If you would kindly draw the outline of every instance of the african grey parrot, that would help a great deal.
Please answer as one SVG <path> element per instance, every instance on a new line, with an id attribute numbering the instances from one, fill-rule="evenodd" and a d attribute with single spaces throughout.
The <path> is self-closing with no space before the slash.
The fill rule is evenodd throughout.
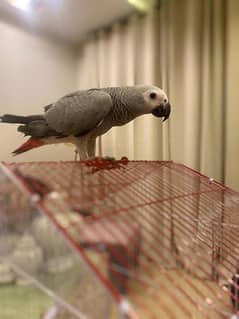
<path id="1" fill-rule="evenodd" d="M 71 143 L 75 144 L 81 160 L 84 160 L 95 156 L 95 150 L 96 138 L 105 133 L 113 127 L 124 125 L 139 116 L 144 114 L 151 113 L 157 117 L 164 117 L 164 121 L 169 117 L 171 108 L 167 96 L 163 90 L 155 86 L 145 86 L 141 85 L 129 87 L 111 87 L 99 89 L 80 90 L 64 96 L 54 103 L 44 107 L 45 112 L 41 115 L 20 116 L 7 114 L 0 116 L 0 122 L 24 124 L 18 127 L 18 131 L 22 132 L 31 138 L 12 153 L 19 154 L 34 148 L 48 144 L 63 143 Z"/>

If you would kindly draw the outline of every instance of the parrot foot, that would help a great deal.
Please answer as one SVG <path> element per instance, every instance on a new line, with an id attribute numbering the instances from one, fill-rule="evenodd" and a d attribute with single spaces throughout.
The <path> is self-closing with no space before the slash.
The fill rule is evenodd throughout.
<path id="1" fill-rule="evenodd" d="M 96 157 L 93 159 L 89 159 L 85 161 L 85 164 L 90 167 L 92 167 L 92 173 L 94 173 L 100 170 L 105 169 L 109 170 L 117 168 L 123 168 L 122 164 L 123 165 L 127 165 L 129 161 L 127 157 L 123 157 L 119 160 L 115 160 L 115 158 L 111 157 Z"/>

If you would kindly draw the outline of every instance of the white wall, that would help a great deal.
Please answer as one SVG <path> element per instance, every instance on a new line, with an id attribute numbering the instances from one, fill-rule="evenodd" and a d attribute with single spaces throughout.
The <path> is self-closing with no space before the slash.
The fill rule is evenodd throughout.
<path id="1" fill-rule="evenodd" d="M 44 106 L 54 101 L 63 95 L 76 89 L 76 51 L 71 47 L 64 47 L 63 45 L 35 34 L 28 33 L 10 24 L 0 21 L 0 114 L 8 113 L 19 114 L 38 114 L 42 112 Z M 74 155 L 74 149 L 63 145 L 51 146 L 45 146 L 12 158 L 11 152 L 26 140 L 17 130 L 17 125 L 0 124 L 0 142 L 1 148 L 0 157 L 0 161 L 19 161 L 73 159 Z"/>

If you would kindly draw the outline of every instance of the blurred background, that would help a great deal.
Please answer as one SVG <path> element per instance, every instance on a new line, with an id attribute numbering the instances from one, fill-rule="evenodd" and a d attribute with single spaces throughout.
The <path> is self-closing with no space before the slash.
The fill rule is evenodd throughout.
<path id="1" fill-rule="evenodd" d="M 162 88 L 167 92 L 173 107 L 170 120 L 162 125 L 161 121 L 146 115 L 123 127 L 112 129 L 98 143 L 104 155 L 127 156 L 131 159 L 162 160 L 172 160 L 183 163 L 225 183 L 232 188 L 239 190 L 239 171 L 237 165 L 239 158 L 239 111 L 238 107 L 239 93 L 239 0 L 164 0 L 158 1 L 124 0 L 0 0 L 0 113 L 26 114 L 41 113 L 43 106 L 53 102 L 65 94 L 75 90 L 96 87 L 142 84 L 154 84 Z M 10 153 L 25 140 L 13 125 L 0 125 L 1 161 L 65 160 L 74 158 L 74 149 L 63 145 L 54 147 L 47 146 L 13 158 Z"/>

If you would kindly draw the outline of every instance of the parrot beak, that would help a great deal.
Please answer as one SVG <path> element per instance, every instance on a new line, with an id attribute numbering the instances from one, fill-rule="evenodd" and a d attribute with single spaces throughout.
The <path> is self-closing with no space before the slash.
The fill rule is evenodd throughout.
<path id="1" fill-rule="evenodd" d="M 170 103 L 161 103 L 160 105 L 155 108 L 152 112 L 153 115 L 157 117 L 164 117 L 163 121 L 167 120 L 169 118 L 171 110 L 171 106 Z"/>

